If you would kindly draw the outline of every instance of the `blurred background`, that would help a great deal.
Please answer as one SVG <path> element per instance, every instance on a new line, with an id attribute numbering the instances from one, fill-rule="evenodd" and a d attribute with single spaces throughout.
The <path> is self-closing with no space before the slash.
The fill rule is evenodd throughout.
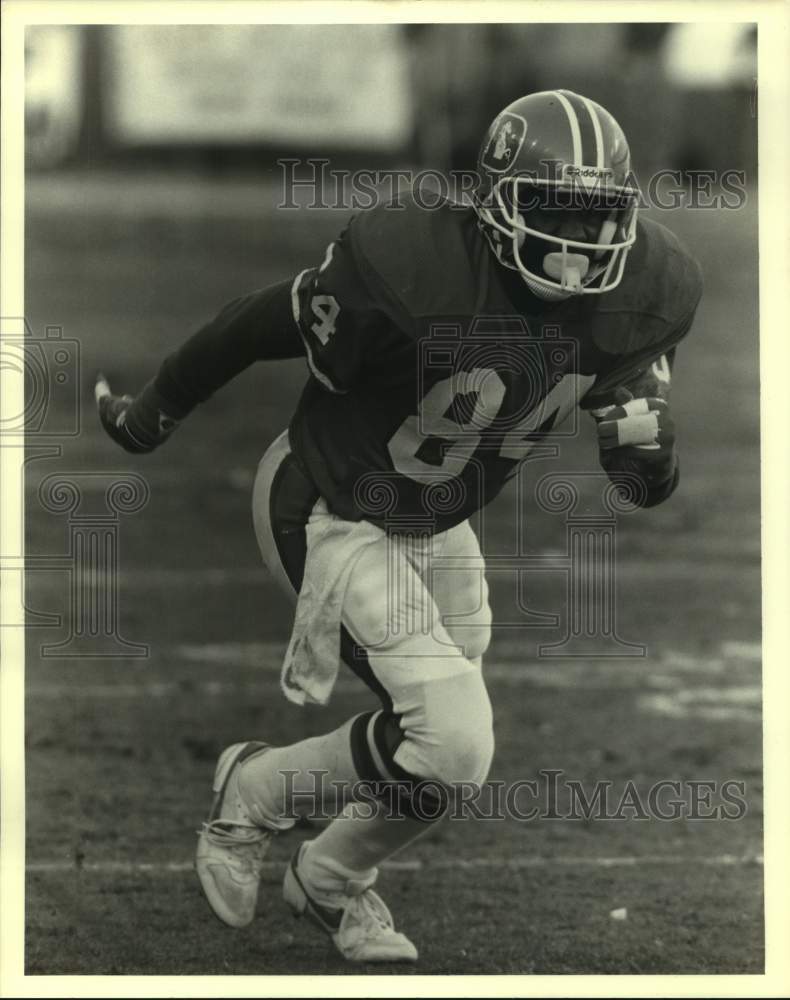
<path id="1" fill-rule="evenodd" d="M 636 164 L 642 171 L 665 167 L 754 170 L 755 133 L 747 112 L 756 90 L 756 26 L 747 24 L 503 24 L 120 26 L 35 26 L 27 32 L 27 152 L 30 168 L 149 162 L 153 155 L 173 166 L 215 171 L 245 165 L 263 169 L 278 151 L 308 155 L 349 153 L 386 160 L 400 157 L 441 169 L 473 167 L 480 136 L 499 110 L 521 94 L 562 86 L 589 95 L 609 109 L 627 130 Z"/>
<path id="2" fill-rule="evenodd" d="M 278 157 L 327 159 L 330 169 L 474 168 L 478 142 L 497 111 L 525 92 L 558 87 L 574 89 L 602 103 L 624 126 L 641 185 L 656 170 L 698 171 L 744 170 L 745 194 L 735 210 L 678 208 L 653 214 L 679 236 L 702 264 L 706 290 L 691 334 L 679 348 L 672 390 L 682 469 L 680 488 L 666 505 L 617 517 L 617 635 L 647 648 L 645 658 L 542 659 L 539 646 L 561 641 L 568 624 L 564 571 L 488 573 L 497 630 L 485 667 L 497 724 L 493 778 L 515 782 L 547 766 L 582 780 L 634 781 L 642 791 L 659 779 L 741 780 L 749 809 L 742 822 L 485 823 L 444 826 L 408 855 L 424 867 L 383 873 L 384 892 L 405 931 L 426 944 L 420 972 L 757 972 L 761 970 L 760 494 L 756 30 L 748 24 L 646 24 L 528 25 L 36 26 L 26 34 L 25 314 L 37 348 L 40 398 L 29 409 L 26 450 L 27 762 L 27 972 L 339 972 L 321 940 L 290 932 L 275 897 L 291 841 L 275 844 L 255 928 L 240 936 L 218 934 L 190 873 L 193 839 L 218 751 L 239 737 L 284 742 L 332 728 L 372 703 L 367 691 L 345 673 L 328 708 L 297 710 L 279 694 L 278 676 L 293 611 L 262 569 L 251 523 L 250 493 L 257 460 L 288 422 L 307 374 L 302 360 L 254 366 L 195 412 L 164 449 L 139 459 L 119 452 L 99 429 L 91 393 L 97 368 L 122 392 L 135 392 L 154 374 L 163 357 L 235 297 L 317 265 L 349 217 L 349 207 L 284 210 Z M 533 483 L 559 463 L 537 462 L 519 492 L 509 486 L 475 523 L 488 557 L 512 552 L 563 561 L 567 521 L 536 504 Z M 87 530 L 107 533 L 106 485 L 128 474 L 143 478 L 150 493 L 141 511 L 116 515 L 112 570 L 100 575 L 102 602 L 83 595 L 74 553 Z M 597 448 L 591 420 L 561 442 L 561 470 L 578 478 L 582 514 L 601 513 Z M 84 507 L 70 514 L 45 492 L 53 474 L 77 484 Z M 613 925 L 608 913 L 627 906 L 630 920 Z M 99 604 L 111 617 L 90 619 Z"/>

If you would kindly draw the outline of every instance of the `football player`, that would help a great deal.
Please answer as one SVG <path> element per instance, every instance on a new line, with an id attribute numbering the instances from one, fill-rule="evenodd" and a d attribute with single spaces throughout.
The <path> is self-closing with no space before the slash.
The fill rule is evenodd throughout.
<path id="1" fill-rule="evenodd" d="M 484 783 L 494 751 L 492 712 L 480 665 L 492 632 L 482 556 L 468 517 L 498 494 L 536 443 L 578 405 L 595 416 L 602 467 L 635 504 L 649 507 L 671 496 L 680 475 L 667 396 L 676 346 L 689 330 L 701 295 L 700 267 L 674 236 L 658 223 L 640 218 L 627 141 L 614 117 L 592 100 L 561 89 L 529 95 L 513 102 L 493 122 L 480 150 L 478 189 L 472 206 L 444 202 L 430 211 L 405 195 L 357 215 L 318 261 L 292 279 L 235 300 L 164 362 L 155 378 L 136 396 L 114 396 L 103 378 L 96 385 L 101 420 L 109 435 L 130 453 L 149 452 L 163 443 L 191 410 L 254 361 L 305 356 L 310 374 L 289 428 L 269 447 L 260 464 L 253 495 L 254 524 L 264 560 L 296 604 L 294 630 L 283 671 L 284 693 L 296 702 L 328 700 L 340 658 L 376 692 L 381 706 L 351 719 L 336 731 L 283 747 L 243 741 L 223 751 L 214 774 L 214 800 L 198 841 L 197 870 L 210 906 L 226 924 L 242 927 L 254 919 L 262 858 L 273 836 L 293 825 L 297 798 L 315 788 L 314 771 L 325 774 L 338 814 L 314 839 L 299 846 L 286 873 L 283 894 L 293 911 L 311 916 L 349 961 L 413 961 L 418 954 L 373 888 L 380 863 L 430 828 L 460 787 Z M 430 572 L 437 556 L 452 570 Z M 366 788 L 366 812 L 353 800 Z M 558 350 L 556 331 L 574 350 Z"/>

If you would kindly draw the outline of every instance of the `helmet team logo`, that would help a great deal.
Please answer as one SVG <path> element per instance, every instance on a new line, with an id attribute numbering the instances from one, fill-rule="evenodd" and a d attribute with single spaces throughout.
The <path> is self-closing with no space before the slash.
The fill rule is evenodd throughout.
<path id="1" fill-rule="evenodd" d="M 488 141 L 481 157 L 481 163 L 487 170 L 497 173 L 506 173 L 515 162 L 523 144 L 527 133 L 527 124 L 524 118 L 516 114 L 505 112 L 494 122 Z"/>

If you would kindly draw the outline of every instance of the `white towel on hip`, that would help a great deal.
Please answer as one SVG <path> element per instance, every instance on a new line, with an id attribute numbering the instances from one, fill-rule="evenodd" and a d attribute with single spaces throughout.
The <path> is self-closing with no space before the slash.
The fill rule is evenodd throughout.
<path id="1" fill-rule="evenodd" d="M 384 537 L 383 530 L 366 521 L 354 522 L 344 520 L 330 513 L 323 499 L 318 500 L 306 526 L 307 552 L 302 586 L 298 597 L 292 633 L 281 670 L 281 687 L 287 699 L 302 706 L 305 702 L 327 704 L 338 674 L 340 658 L 340 633 L 344 598 L 353 567 L 365 548 Z"/>

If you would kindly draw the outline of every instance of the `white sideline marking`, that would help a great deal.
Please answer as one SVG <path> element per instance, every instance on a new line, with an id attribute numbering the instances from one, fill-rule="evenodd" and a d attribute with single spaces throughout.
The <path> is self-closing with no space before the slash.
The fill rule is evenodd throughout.
<path id="1" fill-rule="evenodd" d="M 381 868 L 392 871 L 416 872 L 441 870 L 446 871 L 503 868 L 509 870 L 561 867 L 602 868 L 635 867 L 646 865 L 666 866 L 697 865 L 712 867 L 729 867 L 743 865 L 763 865 L 763 855 L 740 855 L 723 854 L 711 856 L 656 855 L 611 857 L 581 857 L 567 856 L 545 857 L 486 857 L 458 858 L 430 861 L 415 860 L 383 862 Z M 107 861 L 101 862 L 88 862 L 78 865 L 73 862 L 49 861 L 28 863 L 26 871 L 33 874 L 82 872 L 94 874 L 159 874 L 192 872 L 195 864 L 183 861 L 141 862 Z M 284 873 L 288 861 L 265 861 L 262 865 L 263 870 L 279 874 Z"/>
<path id="2" fill-rule="evenodd" d="M 761 689 L 756 674 L 761 654 L 760 643 L 727 641 L 722 643 L 716 655 L 695 655 L 672 649 L 663 649 L 660 656 L 648 659 L 615 659 L 598 663 L 582 660 L 524 662 L 519 646 L 505 641 L 495 649 L 496 659 L 483 666 L 486 681 L 556 690 L 600 690 L 615 687 L 625 693 L 632 691 L 637 694 L 636 708 L 643 712 L 679 719 L 695 718 L 715 722 L 739 721 L 760 723 Z M 227 678 L 227 670 L 245 669 L 250 673 L 231 675 L 232 679 L 178 681 L 145 679 L 104 682 L 81 685 L 54 683 L 29 684 L 27 696 L 38 700 L 181 698 L 187 693 L 203 697 L 262 697 L 279 690 L 279 675 L 285 643 L 271 640 L 258 642 L 228 642 L 204 644 L 182 644 L 171 647 L 162 657 L 176 663 L 211 667 L 221 665 Z M 339 672 L 336 692 L 361 691 L 361 682 L 348 671 Z M 705 679 L 709 684 L 693 683 Z"/>
<path id="3" fill-rule="evenodd" d="M 31 684 L 27 686 L 27 696 L 32 699 L 42 700 L 109 699 L 148 699 L 181 698 L 194 695 L 211 698 L 222 697 L 254 697 L 259 694 L 266 695 L 279 689 L 279 678 L 275 674 L 262 671 L 262 676 L 254 681 L 206 681 L 182 686 L 176 682 L 104 683 L 82 685 L 66 684 Z M 339 674 L 334 691 L 339 692 L 363 691 L 362 682 L 351 675 Z M 500 679 L 522 681 L 533 678 L 525 671 L 509 671 L 502 675 L 497 671 L 485 672 L 488 680 Z M 564 682 L 560 679 L 558 684 L 537 682 L 541 687 L 581 688 L 600 687 L 600 684 L 589 684 Z"/>
<path id="4" fill-rule="evenodd" d="M 132 569 L 125 569 L 113 576 L 121 590 L 145 590 L 149 592 L 157 589 L 200 590 L 209 587 L 227 588 L 234 585 L 264 587 L 272 583 L 271 578 L 265 568 L 204 568 L 190 569 L 159 569 L 152 571 Z M 31 587 L 51 586 L 53 570 L 32 564 L 25 568 L 31 574 Z M 103 582 L 107 574 L 97 570 L 92 576 L 98 581 Z M 43 582 L 37 574 L 47 573 L 48 577 Z M 179 478 L 179 482 L 183 485 L 183 480 Z"/>
<path id="5" fill-rule="evenodd" d="M 760 722 L 762 693 L 759 681 L 760 642 L 723 641 L 715 655 L 696 655 L 668 648 L 662 649 L 659 656 L 641 659 L 627 658 L 597 662 L 580 659 L 523 661 L 520 646 L 506 640 L 495 646 L 494 658 L 482 668 L 487 682 L 554 690 L 600 690 L 616 688 L 624 694 L 634 692 L 637 711 L 677 719 L 694 718 L 711 722 Z M 27 685 L 27 696 L 41 701 L 87 699 L 155 699 L 182 698 L 186 695 L 211 698 L 226 697 L 262 698 L 279 690 L 279 672 L 286 643 L 272 640 L 264 641 L 176 645 L 165 651 L 161 659 L 180 664 L 210 667 L 221 666 L 225 679 L 151 680 L 138 673 L 135 680 L 127 673 L 123 680 L 85 684 L 41 683 Z M 341 670 L 335 687 L 338 693 L 362 690 L 362 682 L 346 670 Z"/>
<path id="6" fill-rule="evenodd" d="M 232 662 L 249 666 L 273 669 L 279 669 L 287 645 L 287 641 L 269 641 L 267 642 L 229 642 L 205 644 L 183 644 L 173 647 L 173 652 L 176 657 L 193 662 L 203 663 Z"/>
<path id="7" fill-rule="evenodd" d="M 668 694 L 650 694 L 641 696 L 638 701 L 638 708 L 644 711 L 679 719 L 698 718 L 710 721 L 736 721 L 759 722 L 761 717 L 761 691 L 759 687 L 736 687 L 714 691 L 706 688 L 681 690 Z"/>
<path id="8" fill-rule="evenodd" d="M 648 665 L 652 672 L 658 664 L 662 669 L 675 672 L 716 674 L 732 670 L 733 661 L 759 662 L 761 657 L 760 643 L 726 642 L 721 645 L 720 656 L 696 655 L 665 648 L 658 658 L 625 658 L 591 665 L 590 661 L 566 660 L 523 662 L 523 645 L 503 640 L 495 644 L 493 651 L 494 661 L 484 664 L 484 673 L 487 678 L 506 679 L 512 676 L 533 678 L 541 672 L 560 686 L 565 686 L 564 678 L 573 673 L 586 674 L 588 681 L 593 674 L 600 676 L 637 676 L 648 673 L 645 669 Z M 231 642 L 204 644 L 183 644 L 172 647 L 171 654 L 177 659 L 189 662 L 253 667 L 257 669 L 279 671 L 286 645 L 283 641 Z"/>
<path id="9" fill-rule="evenodd" d="M 262 567 L 239 567 L 232 569 L 221 567 L 197 567 L 193 569 L 124 569 L 116 576 L 120 590 L 144 590 L 150 593 L 151 589 L 172 587 L 182 591 L 200 590 L 209 587 L 249 586 L 264 587 L 271 584 L 271 577 L 266 569 Z M 703 565 L 678 566 L 671 562 L 664 565 L 653 563 L 647 570 L 644 563 L 622 562 L 617 565 L 618 580 L 692 580 L 697 581 L 721 579 L 722 567 L 719 562 Z M 741 561 L 737 571 L 742 575 L 750 573 L 759 576 L 760 566 L 743 565 L 743 556 L 735 551 L 732 562 Z M 27 569 L 30 574 L 31 586 L 41 586 L 38 575 L 44 572 L 51 574 L 52 570 L 31 565 Z M 182 478 L 176 477 L 177 485 L 182 486 Z M 732 643 L 749 647 L 750 643 Z M 104 574 L 96 573 L 97 579 L 101 579 Z"/>
<path id="10" fill-rule="evenodd" d="M 196 695 L 210 698 L 267 695 L 279 689 L 279 679 L 271 674 L 254 681 L 231 682 L 225 681 L 208 681 L 183 685 L 173 682 L 114 683 L 80 685 L 68 684 L 47 684 L 27 685 L 27 696 L 37 700 L 114 699 L 147 699 L 182 698 Z M 751 717 L 760 712 L 761 688 L 757 686 L 724 687 L 717 692 L 707 688 L 677 688 L 674 679 L 659 674 L 639 679 L 641 683 L 620 687 L 623 692 L 646 688 L 659 689 L 661 693 L 643 694 L 638 705 L 646 710 L 685 717 L 695 714 L 708 714 L 711 718 L 731 710 L 733 718 L 747 713 Z M 583 679 L 570 675 L 549 676 L 531 671 L 525 667 L 511 670 L 490 669 L 485 671 L 486 681 L 526 682 L 535 687 L 555 689 L 590 690 L 613 688 L 614 683 L 611 677 Z M 352 676 L 340 674 L 334 691 L 340 692 L 363 691 L 362 682 Z"/>
<path id="11" fill-rule="evenodd" d="M 721 644 L 722 653 L 726 657 L 734 659 L 746 659 L 760 662 L 762 658 L 762 646 L 760 642 L 727 641 Z"/>

